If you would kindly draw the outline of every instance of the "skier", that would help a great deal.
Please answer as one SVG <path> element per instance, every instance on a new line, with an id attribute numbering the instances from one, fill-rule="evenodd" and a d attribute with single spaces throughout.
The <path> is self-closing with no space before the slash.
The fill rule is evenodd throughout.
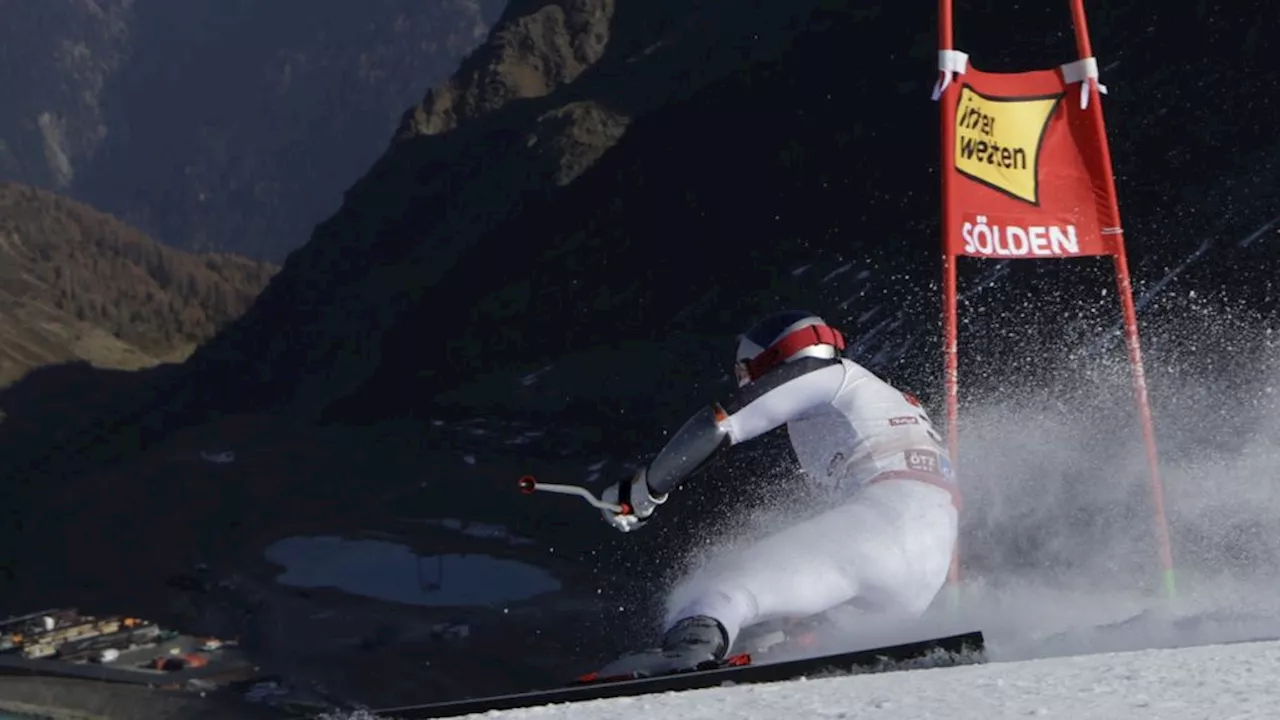
<path id="1" fill-rule="evenodd" d="M 696 571 L 669 600 L 661 646 L 626 656 L 594 674 L 600 677 L 629 672 L 649 674 L 688 669 L 724 659 L 743 628 L 771 620 L 815 616 L 844 604 L 880 616 L 917 617 L 926 610 L 946 580 L 956 538 L 959 502 L 945 449 L 925 410 L 912 395 L 897 390 L 860 365 L 842 356 L 844 338 L 816 315 L 789 310 L 765 317 L 741 336 L 734 367 L 740 388 L 733 396 L 696 412 L 647 465 L 602 493 L 602 499 L 623 507 L 624 513 L 604 511 L 605 520 L 625 533 L 645 525 L 673 489 L 729 449 L 784 425 L 807 481 L 825 490 L 836 501 L 821 513 Z"/>

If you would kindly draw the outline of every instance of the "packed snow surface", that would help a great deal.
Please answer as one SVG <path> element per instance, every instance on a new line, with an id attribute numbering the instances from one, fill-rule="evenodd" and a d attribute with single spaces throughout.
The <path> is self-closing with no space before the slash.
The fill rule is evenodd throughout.
<path id="1" fill-rule="evenodd" d="M 528 708 L 470 716 L 509 719 L 611 720 L 621 717 L 677 717 L 683 720 L 759 720 L 783 718 L 904 720 L 908 719 L 987 720 L 1002 718 L 1039 718 L 1133 720 L 1276 718 L 1276 678 L 1280 672 L 1280 642 L 1260 642 L 1079 656 L 802 680 L 781 683 L 719 688 Z"/>

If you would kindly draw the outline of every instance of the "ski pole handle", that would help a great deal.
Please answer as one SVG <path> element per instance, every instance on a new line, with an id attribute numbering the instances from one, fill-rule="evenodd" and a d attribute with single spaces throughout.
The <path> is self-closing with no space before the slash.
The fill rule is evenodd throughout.
<path id="1" fill-rule="evenodd" d="M 619 514 L 628 514 L 632 511 L 627 504 L 615 504 L 602 501 L 587 489 L 581 486 L 560 484 L 540 483 L 533 476 L 527 475 L 519 478 L 519 487 L 522 493 L 531 494 L 537 491 L 574 495 L 581 497 L 594 507 L 603 510 L 607 510 Z"/>

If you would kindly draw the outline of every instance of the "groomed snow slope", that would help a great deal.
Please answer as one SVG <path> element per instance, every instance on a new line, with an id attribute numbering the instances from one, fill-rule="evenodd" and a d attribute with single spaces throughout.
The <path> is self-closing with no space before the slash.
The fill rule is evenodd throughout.
<path id="1" fill-rule="evenodd" d="M 1143 718 L 1215 720 L 1280 717 L 1280 642 L 1270 641 L 1044 659 L 802 680 L 784 683 L 720 688 L 528 708 L 466 717 L 500 720 L 614 720 L 625 717 L 678 718 L 682 720 L 759 720 L 779 718 L 918 720 L 930 719 L 965 720 L 1040 717 L 1072 719 L 1138 720 Z"/>

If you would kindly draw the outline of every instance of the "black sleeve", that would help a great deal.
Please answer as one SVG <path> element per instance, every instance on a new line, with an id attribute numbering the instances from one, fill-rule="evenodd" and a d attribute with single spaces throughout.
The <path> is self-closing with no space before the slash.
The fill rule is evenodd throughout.
<path id="1" fill-rule="evenodd" d="M 722 403 L 715 403 L 698 411 L 676 432 L 646 468 L 646 483 L 655 496 L 663 495 L 708 465 L 729 446 L 785 424 L 794 415 L 834 396 L 845 376 L 838 360 L 805 358 L 784 365 L 734 393 Z M 832 367 L 839 369 L 831 373 L 817 373 Z M 746 432 L 738 433 L 734 429 L 740 423 Z"/>

